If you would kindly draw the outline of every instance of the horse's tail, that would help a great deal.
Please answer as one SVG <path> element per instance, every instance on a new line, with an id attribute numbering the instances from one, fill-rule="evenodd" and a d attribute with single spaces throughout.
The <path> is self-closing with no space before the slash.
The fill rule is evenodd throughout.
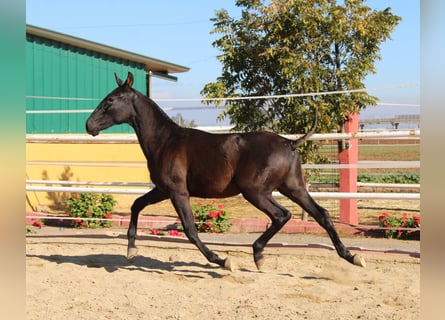
<path id="1" fill-rule="evenodd" d="M 310 130 L 304 135 L 296 140 L 292 140 L 291 142 L 291 146 L 292 150 L 294 150 L 299 146 L 306 142 L 307 139 L 315 132 L 317 124 L 318 118 L 318 109 L 316 106 L 315 111 L 314 118 L 312 126 Z"/>

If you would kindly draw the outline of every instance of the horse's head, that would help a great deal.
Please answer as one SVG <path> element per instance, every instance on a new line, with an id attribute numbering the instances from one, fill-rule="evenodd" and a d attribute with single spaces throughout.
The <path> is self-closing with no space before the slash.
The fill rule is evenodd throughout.
<path id="1" fill-rule="evenodd" d="M 115 124 L 128 123 L 134 112 L 132 105 L 132 100 L 136 94 L 132 87 L 134 79 L 132 74 L 130 71 L 126 80 L 124 83 L 115 73 L 116 81 L 119 86 L 115 89 L 104 98 L 88 118 L 86 122 L 86 131 L 90 134 L 94 136 L 98 135 L 100 131 L 108 128 Z"/>

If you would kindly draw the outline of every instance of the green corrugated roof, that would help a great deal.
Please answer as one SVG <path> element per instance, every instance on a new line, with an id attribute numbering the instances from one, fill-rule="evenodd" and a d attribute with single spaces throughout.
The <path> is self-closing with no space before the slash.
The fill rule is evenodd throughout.
<path id="1" fill-rule="evenodd" d="M 30 34 L 51 40 L 56 41 L 100 53 L 113 57 L 143 64 L 145 65 L 146 70 L 163 74 L 178 73 L 187 72 L 190 68 L 168 62 L 119 49 L 87 40 L 75 37 L 61 33 L 30 25 L 26 25 L 26 32 Z"/>

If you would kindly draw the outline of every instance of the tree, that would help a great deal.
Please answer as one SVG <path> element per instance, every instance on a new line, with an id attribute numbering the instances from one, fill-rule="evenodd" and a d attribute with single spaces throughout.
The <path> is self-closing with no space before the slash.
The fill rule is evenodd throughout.
<path id="1" fill-rule="evenodd" d="M 222 36 L 211 44 L 222 52 L 218 58 L 222 64 L 222 74 L 213 82 L 206 84 L 200 93 L 207 98 L 264 96 L 327 92 L 363 89 L 365 77 L 370 73 L 375 73 L 374 62 L 381 58 L 379 54 L 380 45 L 388 39 L 401 18 L 391 13 L 390 7 L 380 12 L 364 5 L 364 0 L 344 0 L 342 5 L 338 0 L 237 0 L 236 5 L 242 9 L 240 19 L 231 18 L 225 9 L 217 10 L 213 19 L 214 29 L 210 32 Z M 229 100 L 225 102 L 225 110 L 219 115 L 220 119 L 228 116 L 235 129 L 242 131 L 271 130 L 281 133 L 302 133 L 307 131 L 312 123 L 314 108 L 318 106 L 319 114 L 318 132 L 328 132 L 334 129 L 339 130 L 347 115 L 377 103 L 377 98 L 363 92 L 348 93 L 271 99 Z M 214 103 L 218 106 L 222 103 L 218 100 L 206 102 Z"/>
<path id="2" fill-rule="evenodd" d="M 176 116 L 172 116 L 171 119 L 176 123 L 181 126 L 186 127 L 187 127 L 191 128 L 196 127 L 195 121 L 193 120 L 185 120 L 181 114 L 179 113 L 177 113 Z"/>

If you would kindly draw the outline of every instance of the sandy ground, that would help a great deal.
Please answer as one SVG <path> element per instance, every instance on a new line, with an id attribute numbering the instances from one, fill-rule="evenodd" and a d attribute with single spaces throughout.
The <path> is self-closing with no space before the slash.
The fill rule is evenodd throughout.
<path id="1" fill-rule="evenodd" d="M 257 272 L 252 259 L 250 246 L 241 245 L 224 245 L 218 240 L 208 245 L 223 257 L 229 255 L 236 269 L 232 272 L 210 265 L 194 246 L 184 241 L 162 241 L 143 236 L 138 238 L 139 256 L 130 261 L 125 258 L 126 240 L 123 232 L 104 231 L 100 234 L 76 234 L 75 230 L 60 234 L 56 231 L 52 233 L 26 235 L 26 286 L 26 314 L 28 319 L 232 319 L 418 319 L 420 311 L 420 257 L 415 255 L 362 251 L 362 255 L 367 261 L 367 268 L 355 267 L 342 260 L 332 250 L 289 246 L 271 246 L 266 248 L 265 270 Z M 397 239 L 388 242 L 378 239 L 368 239 L 369 244 L 383 246 L 387 243 L 398 246 Z M 404 241 L 404 245 L 417 247 L 415 251 L 420 250 L 419 241 L 409 242 Z M 320 239 L 305 238 L 301 240 L 311 243 Z M 360 245 L 367 245 L 362 238 Z M 290 240 L 297 237 L 287 235 Z"/>

